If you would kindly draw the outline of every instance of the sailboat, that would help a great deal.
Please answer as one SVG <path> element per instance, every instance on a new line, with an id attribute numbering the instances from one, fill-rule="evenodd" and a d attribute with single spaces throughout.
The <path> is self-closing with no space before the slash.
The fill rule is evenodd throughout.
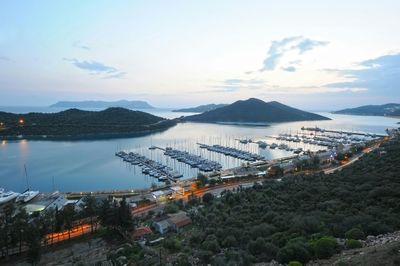
<path id="1" fill-rule="evenodd" d="M 25 174 L 26 178 L 27 186 L 27 190 L 21 194 L 17 196 L 15 201 L 18 202 L 24 202 L 24 203 L 28 202 L 38 195 L 39 193 L 39 191 L 31 191 L 29 188 L 28 176 L 27 174 L 26 165 L 24 165 Z"/>

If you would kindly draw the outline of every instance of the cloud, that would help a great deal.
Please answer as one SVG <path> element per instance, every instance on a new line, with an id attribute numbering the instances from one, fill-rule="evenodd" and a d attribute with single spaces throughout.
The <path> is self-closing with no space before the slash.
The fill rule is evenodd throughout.
<path id="1" fill-rule="evenodd" d="M 261 89 L 265 86 L 265 81 L 260 79 L 227 79 L 220 82 L 221 84 L 210 86 L 214 89 L 213 92 L 235 92 L 244 89 L 254 90 Z"/>
<path id="2" fill-rule="evenodd" d="M 304 39 L 294 47 L 298 49 L 300 54 L 302 54 L 315 48 L 316 47 L 321 46 L 325 46 L 329 43 L 328 42 L 312 40 L 310 39 Z"/>
<path id="3" fill-rule="evenodd" d="M 326 87 L 339 89 L 343 88 L 360 89 L 367 90 L 372 94 L 379 95 L 383 95 L 383 94 L 399 96 L 400 94 L 400 53 L 387 55 L 363 61 L 357 64 L 355 68 L 351 69 L 329 69 L 325 71 L 334 72 L 343 77 L 351 80 L 327 84 Z"/>
<path id="4" fill-rule="evenodd" d="M 73 47 L 85 50 L 90 50 L 90 47 L 81 43 L 82 42 L 78 41 L 73 43 Z"/>
<path id="5" fill-rule="evenodd" d="M 293 66 L 290 66 L 286 67 L 281 67 L 282 70 L 289 72 L 295 72 L 296 70 L 297 69 Z"/>
<path id="6" fill-rule="evenodd" d="M 89 72 L 89 74 L 94 75 L 99 75 L 103 78 L 105 79 L 122 78 L 127 73 L 125 72 L 120 71 L 114 67 L 108 66 L 102 63 L 95 61 L 80 61 L 76 59 L 66 59 L 66 58 L 63 60 L 71 62 L 74 66 L 78 68 Z"/>
<path id="7" fill-rule="evenodd" d="M 263 62 L 263 67 L 259 70 L 260 72 L 269 71 L 275 70 L 279 64 L 281 60 L 288 52 L 292 51 L 296 51 L 300 56 L 308 51 L 310 51 L 319 46 L 324 46 L 329 43 L 321 41 L 314 40 L 300 36 L 294 36 L 292 37 L 288 37 L 281 40 L 274 40 L 271 45 L 267 53 L 267 55 Z M 292 62 L 298 62 L 298 59 Z"/>
<path id="8" fill-rule="evenodd" d="M 0 61 L 10 61 L 10 58 L 5 56 L 0 56 Z"/>

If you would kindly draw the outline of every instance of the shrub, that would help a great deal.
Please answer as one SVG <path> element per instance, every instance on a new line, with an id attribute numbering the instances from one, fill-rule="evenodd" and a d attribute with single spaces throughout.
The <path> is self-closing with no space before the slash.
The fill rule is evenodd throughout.
<path id="1" fill-rule="evenodd" d="M 345 245 L 346 243 L 346 248 L 351 249 L 361 248 L 362 246 L 361 242 L 357 240 L 351 239 L 347 239 Z"/>
<path id="2" fill-rule="evenodd" d="M 310 260 L 310 254 L 307 247 L 304 243 L 300 242 L 291 242 L 287 244 L 281 249 L 280 249 L 277 255 L 277 260 L 281 263 L 287 263 L 294 260 L 304 263 Z"/>
<path id="3" fill-rule="evenodd" d="M 288 265 L 289 266 L 302 266 L 302 263 L 301 263 L 297 261 L 290 261 Z"/>
<path id="4" fill-rule="evenodd" d="M 213 201 L 214 197 L 213 194 L 209 193 L 205 193 L 202 198 L 202 199 L 205 204 L 209 204 Z"/>
<path id="5" fill-rule="evenodd" d="M 336 239 L 335 239 L 331 237 L 322 237 L 315 242 L 313 248 L 314 246 L 314 251 L 317 258 L 321 259 L 325 259 L 330 257 L 336 253 L 336 244 L 337 246 Z"/>
<path id="6" fill-rule="evenodd" d="M 349 230 L 345 233 L 345 237 L 348 239 L 354 239 L 356 240 L 365 239 L 365 235 L 363 231 L 357 228 L 353 228 Z"/>

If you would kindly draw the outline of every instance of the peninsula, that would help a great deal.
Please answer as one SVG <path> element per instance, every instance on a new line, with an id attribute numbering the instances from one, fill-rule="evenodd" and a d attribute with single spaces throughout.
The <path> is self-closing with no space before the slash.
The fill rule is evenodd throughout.
<path id="1" fill-rule="evenodd" d="M 229 104 L 205 104 L 207 105 L 202 105 L 194 107 L 188 108 L 178 109 L 172 111 L 174 112 L 186 112 L 201 113 L 217 109 L 218 108 L 224 107 L 228 105 Z"/>
<path id="2" fill-rule="evenodd" d="M 100 108 L 119 107 L 131 109 L 150 109 L 155 108 L 152 106 L 144 101 L 136 101 L 121 100 L 117 101 L 60 101 L 50 106 L 50 107 L 54 107 L 77 108 Z"/>
<path id="3" fill-rule="evenodd" d="M 245 124 L 258 123 L 289 122 L 295 121 L 330 120 L 329 118 L 316 114 L 300 110 L 280 103 L 275 101 L 269 102 L 265 102 L 259 99 L 251 98 L 250 99 L 237 101 L 230 105 L 213 110 L 200 114 L 188 116 L 183 118 L 184 121 L 221 123 L 241 123 Z"/>
<path id="4" fill-rule="evenodd" d="M 19 114 L 0 112 L 0 138 L 9 139 L 24 137 L 30 139 L 38 138 L 59 139 L 88 139 L 105 138 L 128 137 L 137 135 L 166 129 L 176 124 L 176 120 L 170 120 L 139 111 L 134 111 L 122 108 L 113 107 L 102 111 L 85 111 L 77 109 L 70 109 L 56 113 L 37 113 Z"/>
<path id="5" fill-rule="evenodd" d="M 337 114 L 358 115 L 371 116 L 400 116 L 400 104 L 392 103 L 387 103 L 389 104 L 379 105 L 367 105 L 354 108 L 349 108 L 337 111 L 332 112 L 332 113 Z"/>

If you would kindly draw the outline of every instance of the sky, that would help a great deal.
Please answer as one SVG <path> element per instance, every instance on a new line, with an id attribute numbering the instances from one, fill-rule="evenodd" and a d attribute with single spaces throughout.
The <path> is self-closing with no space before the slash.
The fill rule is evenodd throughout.
<path id="1" fill-rule="evenodd" d="M 268 101 L 274 100 L 308 110 L 333 110 L 361 105 L 400 102 L 400 15 L 400 0 L 360 1 L 319 1 L 315 0 L 291 1 L 222 0 L 182 1 L 100 1 L 82 0 L 56 1 L 27 1 L 1 0 L 0 5 L 0 106 L 45 106 L 61 100 L 144 100 L 157 107 L 184 107 L 209 103 L 228 103 L 253 97 Z"/>

